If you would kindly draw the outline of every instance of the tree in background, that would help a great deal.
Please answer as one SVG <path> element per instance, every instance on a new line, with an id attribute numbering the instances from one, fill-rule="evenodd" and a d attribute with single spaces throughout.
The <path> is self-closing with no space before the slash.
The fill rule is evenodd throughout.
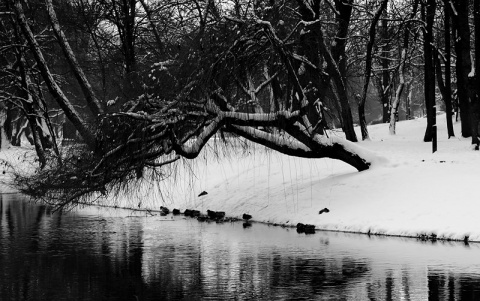
<path id="1" fill-rule="evenodd" d="M 377 10 L 374 15 L 369 28 L 368 36 L 368 40 L 366 52 L 365 62 L 364 81 L 362 92 L 358 100 L 358 109 L 359 119 L 361 130 L 362 136 L 362 140 L 366 140 L 369 139 L 368 131 L 365 116 L 365 106 L 372 69 L 373 48 L 376 36 L 376 27 L 381 15 L 382 15 L 388 4 L 388 0 L 383 0 L 380 4 Z"/>
<path id="2" fill-rule="evenodd" d="M 450 3 L 452 11 L 453 28 L 455 32 L 456 39 L 455 40 L 456 66 L 457 91 L 461 120 L 461 131 L 463 137 L 470 137 L 472 134 L 470 115 L 469 94 L 468 75 L 471 71 L 470 44 L 470 28 L 468 20 L 469 11 L 468 6 L 468 1 L 451 0 Z"/>
<path id="3" fill-rule="evenodd" d="M 474 150 L 479 150 L 480 143 L 479 136 L 479 128 L 478 130 L 480 119 L 480 1 L 474 0 L 474 5 L 473 10 L 474 18 L 475 40 L 474 39 L 475 51 L 475 65 L 474 74 L 470 74 L 469 78 L 470 84 L 471 93 L 472 135 L 472 143 L 476 149 Z"/>
<path id="4" fill-rule="evenodd" d="M 436 126 L 435 119 L 436 121 L 435 100 L 435 70 L 434 66 L 433 37 L 433 26 L 436 9 L 436 4 L 435 0 L 429 0 L 422 4 L 421 10 L 422 12 L 422 19 L 425 23 L 423 31 L 424 67 L 424 77 L 425 99 L 425 103 L 427 114 L 427 126 L 424 138 L 425 143 L 433 140 L 433 151 L 436 152 Z"/>
<path id="5" fill-rule="evenodd" d="M 396 134 L 396 124 L 398 117 L 398 111 L 402 94 L 404 90 L 406 83 L 406 67 L 407 59 L 409 48 L 409 42 L 412 28 L 412 24 L 416 17 L 419 0 L 413 0 L 412 8 L 409 17 L 405 22 L 404 26 L 403 39 L 400 54 L 398 70 L 399 83 L 395 92 L 394 100 L 391 105 L 390 114 L 390 123 L 389 128 L 390 134 Z"/>
<path id="6" fill-rule="evenodd" d="M 437 65 L 436 69 L 437 75 L 440 81 L 438 84 L 443 96 L 446 108 L 447 129 L 448 133 L 448 138 L 455 136 L 453 128 L 453 123 L 452 121 L 453 117 L 452 96 L 451 77 L 452 79 L 451 68 L 451 13 L 450 0 L 443 0 L 444 16 L 444 36 L 445 52 L 445 56 L 443 56 L 438 53 Z M 442 79 L 441 74 L 440 61 L 443 61 L 445 68 L 445 80 L 444 84 L 441 83 Z"/>

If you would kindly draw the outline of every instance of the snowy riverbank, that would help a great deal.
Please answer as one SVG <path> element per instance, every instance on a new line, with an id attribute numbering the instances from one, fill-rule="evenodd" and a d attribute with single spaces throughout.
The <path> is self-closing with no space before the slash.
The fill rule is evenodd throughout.
<path id="1" fill-rule="evenodd" d="M 241 217 L 243 213 L 251 214 L 254 221 L 293 225 L 304 223 L 313 224 L 319 229 L 407 236 L 436 235 L 440 238 L 446 238 L 462 240 L 468 235 L 470 241 L 480 241 L 480 200 L 475 189 L 480 181 L 480 153 L 471 150 L 470 139 L 458 138 L 447 139 L 445 120 L 445 115 L 439 115 L 438 120 L 438 152 L 431 154 L 431 144 L 422 142 L 426 123 L 425 118 L 397 123 L 397 136 L 389 136 L 387 123 L 369 127 L 372 139 L 358 144 L 386 158 L 385 162 L 360 173 L 344 163 L 328 159 L 303 159 L 285 156 L 259 146 L 247 148 L 243 155 L 233 154 L 232 148 L 218 159 L 212 154 L 223 149 L 208 148 L 199 158 L 178 164 L 176 174 L 160 184 L 160 190 L 152 189 L 140 193 L 136 200 L 129 197 L 114 202 L 119 205 L 132 205 L 155 209 L 162 205 L 171 208 L 225 211 L 227 216 Z M 5 160 L 20 162 L 21 156 L 13 150 L 0 152 Z M 459 124 L 455 124 L 456 135 L 460 136 Z M 319 214 L 322 208 L 328 208 L 331 212 Z M 197 197 L 201 191 L 207 191 L 207 195 Z M 239 144 L 235 150 L 244 150 Z"/>
<path id="2" fill-rule="evenodd" d="M 250 213 L 255 221 L 294 225 L 299 222 L 313 224 L 320 229 L 407 236 L 429 235 L 434 234 L 438 237 L 463 240 L 467 235 L 471 241 L 480 241 L 480 201 L 476 188 L 480 182 L 480 153 L 471 150 L 470 139 L 458 138 L 447 139 L 445 115 L 439 115 L 438 120 L 438 152 L 431 154 L 431 144 L 423 142 L 426 120 L 421 119 L 397 123 L 397 136 L 389 135 L 387 123 L 369 127 L 372 139 L 358 144 L 388 159 L 385 163 L 360 173 L 342 162 L 326 159 L 316 160 L 293 158 L 257 147 L 249 150 L 250 155 L 217 162 L 206 162 L 201 158 L 193 166 L 196 177 L 182 187 L 181 177 L 175 180 L 175 190 L 166 201 L 166 206 L 192 209 L 225 211 L 227 215 L 239 217 L 244 213 Z M 459 122 L 455 127 L 456 135 L 460 136 Z M 328 208 L 331 212 L 319 214 L 322 208 Z M 197 197 L 200 191 L 207 191 L 208 195 Z"/>

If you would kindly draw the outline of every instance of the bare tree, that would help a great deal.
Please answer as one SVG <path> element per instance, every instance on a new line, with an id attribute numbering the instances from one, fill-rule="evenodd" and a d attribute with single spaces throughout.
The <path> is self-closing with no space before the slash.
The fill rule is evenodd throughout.
<path id="1" fill-rule="evenodd" d="M 451 17 L 450 0 L 443 0 L 444 8 L 444 20 L 445 54 L 445 62 L 444 60 L 445 68 L 445 95 L 444 99 L 446 107 L 447 128 L 448 134 L 448 138 L 455 136 L 454 133 L 452 118 L 453 116 L 452 99 L 451 76 L 451 21 Z"/>
<path id="2" fill-rule="evenodd" d="M 380 6 L 375 13 L 370 25 L 368 37 L 367 50 L 365 60 L 364 82 L 363 86 L 362 93 L 358 101 L 358 110 L 360 125 L 361 126 L 362 140 L 368 140 L 369 136 L 365 116 L 365 104 L 372 71 L 373 48 L 376 36 L 376 27 L 378 22 L 380 18 L 387 6 L 388 0 L 383 0 L 380 4 Z"/>
<path id="3" fill-rule="evenodd" d="M 405 78 L 405 74 L 407 55 L 408 50 L 409 46 L 410 32 L 412 27 L 411 25 L 417 13 L 417 9 L 419 0 L 414 0 L 412 11 L 405 25 L 402 46 L 400 53 L 400 61 L 398 69 L 399 78 L 399 82 L 396 91 L 394 100 L 391 105 L 390 116 L 390 123 L 389 128 L 390 134 L 396 134 L 396 122 L 398 118 L 398 110 L 402 94 L 405 87 L 406 82 Z"/>
<path id="4" fill-rule="evenodd" d="M 475 41 L 475 71 L 473 75 L 469 79 L 471 83 L 470 86 L 472 91 L 470 91 L 471 95 L 472 125 L 472 143 L 476 149 L 474 150 L 479 150 L 480 144 L 479 135 L 480 109 L 480 43 L 480 1 L 474 0 L 474 6 L 473 11 L 474 17 Z"/>
<path id="5" fill-rule="evenodd" d="M 425 102 L 427 113 L 427 126 L 424 138 L 424 142 L 433 141 L 433 152 L 436 152 L 436 131 L 437 131 L 435 122 L 436 118 L 435 105 L 435 72 L 434 63 L 433 42 L 433 25 L 435 16 L 436 6 L 435 0 L 428 0 L 427 2 L 422 4 L 422 18 L 425 23 L 423 34 L 424 38 L 424 76 L 425 98 Z"/>
<path id="6" fill-rule="evenodd" d="M 469 10 L 467 1 L 452 0 L 450 3 L 453 14 L 452 12 L 453 27 L 456 33 L 455 45 L 456 59 L 457 96 L 458 94 L 461 123 L 462 137 L 470 137 L 472 134 L 472 130 L 470 116 L 468 75 L 471 71 L 470 44 L 470 29 L 468 21 Z"/>
<path id="7" fill-rule="evenodd" d="M 348 98 L 346 84 L 346 61 L 347 63 L 345 47 L 346 47 L 348 32 L 352 11 L 353 0 L 335 0 L 336 18 L 338 26 L 335 42 L 330 55 L 325 46 L 324 42 L 320 42 L 320 50 L 322 51 L 327 63 L 327 71 L 332 75 L 332 79 L 335 85 L 341 108 L 342 126 L 348 140 L 355 142 L 357 141 L 356 135 L 353 126 L 353 120 Z"/>

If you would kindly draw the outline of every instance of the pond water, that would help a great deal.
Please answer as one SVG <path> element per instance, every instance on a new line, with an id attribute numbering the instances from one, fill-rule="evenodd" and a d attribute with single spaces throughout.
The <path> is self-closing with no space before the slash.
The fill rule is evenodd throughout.
<path id="1" fill-rule="evenodd" d="M 428 300 L 480 300 L 480 245 L 448 242 L 422 242 L 417 240 L 324 232 L 308 235 L 296 233 L 295 229 L 278 228 L 256 223 L 245 229 L 241 222 L 217 224 L 202 222 L 181 216 L 154 216 L 136 212 L 92 207 L 80 209 L 68 213 L 52 212 L 49 208 L 27 202 L 20 194 L 0 195 L 0 300 Z"/>

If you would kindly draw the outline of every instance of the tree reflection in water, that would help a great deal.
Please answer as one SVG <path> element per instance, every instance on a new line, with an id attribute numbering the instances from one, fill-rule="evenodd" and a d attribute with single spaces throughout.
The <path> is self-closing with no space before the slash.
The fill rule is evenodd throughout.
<path id="1" fill-rule="evenodd" d="M 476 273 L 464 274 L 426 265 L 417 267 L 410 263 L 378 263 L 376 257 L 382 257 L 380 252 L 371 256 L 370 251 L 358 251 L 358 239 L 338 234 L 318 233 L 310 236 L 300 235 L 295 232 L 256 224 L 245 230 L 241 224 L 201 224 L 191 219 L 169 220 L 163 217 L 130 216 L 131 212 L 119 211 L 104 212 L 99 209 L 66 213 L 52 212 L 48 207 L 30 204 L 17 195 L 0 195 L 0 300 L 193 300 L 204 299 L 221 300 L 225 299 L 244 300 L 308 300 L 312 299 L 373 300 L 452 300 L 479 300 L 480 276 Z M 362 239 L 360 244 L 377 246 L 389 243 Z"/>

